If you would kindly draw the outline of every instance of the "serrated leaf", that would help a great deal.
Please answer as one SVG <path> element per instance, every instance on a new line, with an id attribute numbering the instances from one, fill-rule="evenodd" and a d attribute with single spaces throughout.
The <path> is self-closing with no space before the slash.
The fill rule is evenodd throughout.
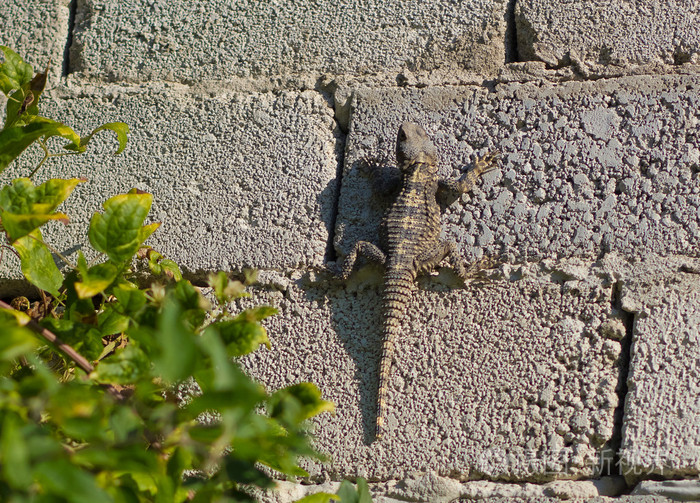
<path id="1" fill-rule="evenodd" d="M 64 280 L 63 276 L 57 266 L 49 249 L 43 242 L 39 229 L 15 241 L 13 245 L 20 257 L 22 272 L 27 280 L 40 289 L 48 292 L 55 296 L 59 296 L 59 290 Z"/>
<path id="2" fill-rule="evenodd" d="M 5 61 L 0 66 L 0 88 L 6 96 L 13 90 L 21 88 L 25 84 L 31 81 L 33 73 L 32 65 L 26 64 L 19 55 L 11 49 L 5 46 L 0 46 L 0 50 L 4 53 Z"/>
<path id="3" fill-rule="evenodd" d="M 98 264 L 81 273 L 82 281 L 74 283 L 74 287 L 79 299 L 90 298 L 102 292 L 112 284 L 118 275 L 120 269 L 115 265 L 109 261 L 104 263 Z"/>
<path id="4" fill-rule="evenodd" d="M 32 115 L 30 124 L 22 126 L 6 126 L 6 128 L 0 131 L 0 173 L 33 142 L 42 137 L 48 138 L 54 136 L 60 136 L 69 140 L 77 147 L 79 147 L 80 137 L 69 127 L 59 122 L 49 119 Z"/>
<path id="5" fill-rule="evenodd" d="M 263 343 L 269 350 L 271 346 L 265 328 L 258 323 L 236 319 L 212 323 L 210 327 L 218 331 L 225 345 L 228 357 L 233 357 L 242 356 L 254 351 Z"/>
<path id="6" fill-rule="evenodd" d="M 127 137 L 129 130 L 128 125 L 122 122 L 111 122 L 98 127 L 88 135 L 82 138 L 79 143 L 80 148 L 84 150 L 89 142 L 96 133 L 105 130 L 111 130 L 116 133 L 119 146 L 114 155 L 120 154 L 126 147 L 128 138 Z M 70 150 L 76 150 L 76 146 L 69 144 L 63 147 Z"/>
<path id="7" fill-rule="evenodd" d="M 95 249 L 104 253 L 117 264 L 122 264 L 128 262 L 138 250 L 142 242 L 142 238 L 154 230 L 151 226 L 141 227 L 150 209 L 152 202 L 152 194 L 143 194 L 124 194 L 115 196 L 107 200 L 103 205 L 105 213 L 95 213 L 91 220 L 88 235 L 90 242 Z"/>
<path id="8" fill-rule="evenodd" d="M 51 220 L 68 220 L 65 214 L 53 212 L 83 180 L 77 179 L 52 179 L 36 186 L 28 178 L 17 178 L 0 190 L 0 219 L 11 241 L 15 240 L 27 235 L 45 223 Z"/>

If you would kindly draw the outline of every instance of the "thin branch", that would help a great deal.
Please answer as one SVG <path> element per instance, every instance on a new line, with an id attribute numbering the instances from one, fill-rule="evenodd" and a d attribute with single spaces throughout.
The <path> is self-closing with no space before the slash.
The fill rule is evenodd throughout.
<path id="1" fill-rule="evenodd" d="M 39 139 L 38 143 L 44 151 L 44 156 L 37 166 L 34 169 L 29 175 L 28 178 L 32 178 L 32 177 L 40 168 L 44 163 L 50 156 L 50 153 L 43 139 Z"/>
<path id="2" fill-rule="evenodd" d="M 94 366 L 84 357 L 77 352 L 74 348 L 64 342 L 57 336 L 53 333 L 40 325 L 35 320 L 30 320 L 26 326 L 49 342 L 54 346 L 65 354 L 75 362 L 77 366 L 88 374 L 89 374 L 94 370 Z M 10 305 L 1 300 L 0 301 L 0 307 L 9 310 L 14 310 Z"/>

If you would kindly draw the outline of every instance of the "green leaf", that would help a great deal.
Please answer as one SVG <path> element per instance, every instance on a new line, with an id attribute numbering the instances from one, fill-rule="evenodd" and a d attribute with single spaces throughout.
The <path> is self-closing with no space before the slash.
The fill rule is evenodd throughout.
<path id="1" fill-rule="evenodd" d="M 128 329 L 130 322 L 130 318 L 118 311 L 119 307 L 111 304 L 109 304 L 104 307 L 104 311 L 99 314 L 97 318 L 100 333 L 104 336 L 122 333 Z"/>
<path id="2" fill-rule="evenodd" d="M 180 281 L 183 277 L 180 269 L 178 265 L 173 260 L 167 259 L 162 259 L 159 263 L 163 273 L 167 276 L 171 278 L 176 281 Z"/>
<path id="3" fill-rule="evenodd" d="M 296 501 L 296 503 L 328 503 L 331 501 L 339 501 L 340 497 L 335 494 L 323 492 L 319 492 L 312 494 L 308 495 Z"/>
<path id="4" fill-rule="evenodd" d="M 268 489 L 274 487 L 274 482 L 270 477 L 260 470 L 252 463 L 248 461 L 237 459 L 230 455 L 225 458 L 224 463 L 224 470 L 229 479 L 242 484 L 253 484 L 264 489 Z"/>
<path id="5" fill-rule="evenodd" d="M 129 344 L 124 349 L 118 350 L 113 354 L 102 360 L 98 363 L 94 372 L 91 376 L 99 382 L 105 383 L 128 384 L 137 382 L 150 374 L 151 362 L 147 355 L 140 349 L 133 344 Z"/>
<path id="6" fill-rule="evenodd" d="M 102 338 L 99 330 L 93 325 L 72 320 L 47 317 L 41 320 L 40 324 L 51 331 L 85 357 L 89 360 L 96 360 L 101 354 L 103 349 Z"/>
<path id="7" fill-rule="evenodd" d="M 109 261 L 95 265 L 85 272 L 81 271 L 82 281 L 74 283 L 74 287 L 79 299 L 90 298 L 102 292 L 110 286 L 116 278 L 121 269 Z"/>
<path id="8" fill-rule="evenodd" d="M 365 479 L 358 476 L 356 489 L 353 484 L 346 480 L 343 481 L 337 493 L 340 498 L 340 503 L 372 503 L 372 500 L 368 485 Z"/>
<path id="9" fill-rule="evenodd" d="M 34 285 L 42 290 L 44 290 L 57 297 L 64 278 L 57 266 L 49 249 L 43 242 L 40 231 L 37 229 L 30 234 L 19 239 L 14 242 L 13 246 L 17 251 L 20 257 L 22 271 L 27 280 Z"/>
<path id="10" fill-rule="evenodd" d="M 25 63 L 21 57 L 15 52 L 6 46 L 0 46 L 0 50 L 4 53 L 5 58 L 5 62 L 0 65 L 0 88 L 5 95 L 9 95 L 12 90 L 19 89 L 25 84 L 30 82 L 32 78 L 33 72 L 31 65 Z"/>
<path id="11" fill-rule="evenodd" d="M 359 498 L 359 503 L 372 503 L 372 499 L 367 482 L 364 478 L 360 477 L 357 480 L 357 490 Z"/>
<path id="12" fill-rule="evenodd" d="M 15 125 L 22 126 L 34 121 L 39 112 L 38 109 L 38 102 L 46 84 L 48 75 L 49 65 L 44 72 L 38 72 L 30 82 L 24 84 L 16 91 L 9 98 L 6 109 L 6 114 L 5 129 Z"/>
<path id="13" fill-rule="evenodd" d="M 277 314 L 279 312 L 276 308 L 269 306 L 256 306 L 256 307 L 244 310 L 234 319 L 239 320 L 243 320 L 251 322 L 258 322 L 270 316 Z"/>
<path id="14" fill-rule="evenodd" d="M 106 254 L 113 261 L 118 264 L 123 264 L 129 261 L 138 250 L 142 242 L 159 224 L 154 224 L 144 227 L 142 225 L 150 209 L 152 202 L 152 195 L 145 193 L 141 194 L 124 194 L 115 196 L 107 200 L 103 205 L 105 212 L 94 214 L 91 220 L 88 236 L 91 243 L 95 249 Z"/>
<path id="15" fill-rule="evenodd" d="M 22 430 L 24 421 L 14 413 L 7 411 L 5 415 L 0 433 L 0 459 L 2 459 L 0 466 L 5 480 L 15 489 L 22 490 L 29 486 L 32 482 L 32 476 L 29 463 L 30 453 L 28 452 L 26 440 Z"/>
<path id="16" fill-rule="evenodd" d="M 228 302 L 232 299 L 241 297 L 245 295 L 245 288 L 244 284 L 238 281 L 230 281 L 227 275 L 223 271 L 219 271 L 217 274 L 211 273 L 208 278 L 208 285 L 213 288 L 216 299 L 220 304 L 224 304 Z"/>
<path id="17" fill-rule="evenodd" d="M 269 402 L 270 417 L 280 420 L 284 424 L 291 425 L 295 425 L 324 411 L 333 412 L 335 408 L 333 403 L 322 399 L 320 390 L 313 383 L 302 382 L 277 391 L 270 397 Z"/>
<path id="18" fill-rule="evenodd" d="M 340 503 L 359 503 L 359 495 L 352 483 L 345 479 L 341 484 L 341 485 L 337 493 L 340 498 Z"/>
<path id="19" fill-rule="evenodd" d="M 66 215 L 53 212 L 83 180 L 75 178 L 71 179 L 51 179 L 42 184 L 35 186 L 29 178 L 17 178 L 0 190 L 0 217 L 2 224 L 12 241 L 16 240 L 31 233 L 31 232 L 50 220 L 67 220 Z"/>
<path id="20" fill-rule="evenodd" d="M 184 379 L 192 374 L 199 354 L 195 342 L 196 335 L 188 329 L 182 319 L 185 313 L 180 306 L 172 297 L 167 297 L 158 324 L 157 338 L 159 345 L 159 354 L 154 357 L 154 363 L 156 370 L 166 382 L 171 383 Z"/>
<path id="21" fill-rule="evenodd" d="M 7 127 L 0 131 L 0 173 L 32 143 L 41 137 L 48 138 L 54 136 L 60 136 L 71 141 L 72 144 L 79 148 L 80 137 L 69 127 L 59 122 L 49 119 L 32 115 L 30 124 L 22 126 L 15 126 Z"/>
<path id="22" fill-rule="evenodd" d="M 225 345 L 228 357 L 232 357 L 241 356 L 253 352 L 262 344 L 266 345 L 270 350 L 270 342 L 265 329 L 257 322 L 244 321 L 236 319 L 212 323 L 209 327 L 218 331 Z"/>
<path id="23" fill-rule="evenodd" d="M 77 147 L 71 143 L 63 147 L 69 150 L 73 150 L 84 151 L 92 137 L 97 133 L 103 130 L 111 130 L 116 133 L 119 146 L 114 155 L 118 155 L 126 148 L 127 140 L 127 135 L 129 131 L 128 125 L 122 122 L 111 122 L 98 127 L 88 135 L 80 139 L 79 147 Z"/>
<path id="24" fill-rule="evenodd" d="M 120 286 L 113 290 L 113 294 L 117 299 L 119 303 L 118 308 L 119 312 L 134 319 L 139 314 L 147 302 L 147 298 L 144 292 L 138 289 Z"/>
<path id="25" fill-rule="evenodd" d="M 74 503 L 111 503 L 111 499 L 99 486 L 92 475 L 64 461 L 55 460 L 41 463 L 35 467 L 34 474 L 40 485 L 45 493 L 59 496 Z"/>

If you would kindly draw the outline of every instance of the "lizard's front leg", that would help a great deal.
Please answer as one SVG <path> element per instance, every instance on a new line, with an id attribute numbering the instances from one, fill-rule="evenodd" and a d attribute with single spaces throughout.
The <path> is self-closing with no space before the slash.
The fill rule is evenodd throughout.
<path id="1" fill-rule="evenodd" d="M 496 161 L 501 154 L 498 152 L 494 151 L 481 158 L 477 158 L 472 169 L 457 180 L 439 180 L 439 189 L 460 193 L 465 193 L 471 190 L 482 175 L 491 171 L 497 167 Z"/>

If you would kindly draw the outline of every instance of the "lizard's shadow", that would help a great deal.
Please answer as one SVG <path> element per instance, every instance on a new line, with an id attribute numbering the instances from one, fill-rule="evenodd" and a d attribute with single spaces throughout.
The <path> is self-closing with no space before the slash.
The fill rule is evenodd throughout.
<path id="1" fill-rule="evenodd" d="M 362 425 L 362 442 L 367 445 L 374 441 L 379 369 L 381 354 L 382 335 L 381 330 L 381 315 L 382 270 L 379 266 L 369 265 L 355 272 L 347 281 L 340 281 L 330 273 L 324 272 L 317 274 L 315 284 L 307 290 L 307 300 L 312 301 L 319 296 L 325 296 L 330 310 L 330 324 L 338 342 L 352 362 L 352 369 L 340 363 L 336 366 L 330 363 L 339 372 L 352 372 L 352 375 L 343 376 L 335 381 L 343 384 L 344 390 L 334 390 L 335 396 L 345 396 L 349 401 L 345 403 L 336 403 L 337 408 L 347 407 L 346 411 L 338 410 L 338 414 L 358 414 Z"/>

